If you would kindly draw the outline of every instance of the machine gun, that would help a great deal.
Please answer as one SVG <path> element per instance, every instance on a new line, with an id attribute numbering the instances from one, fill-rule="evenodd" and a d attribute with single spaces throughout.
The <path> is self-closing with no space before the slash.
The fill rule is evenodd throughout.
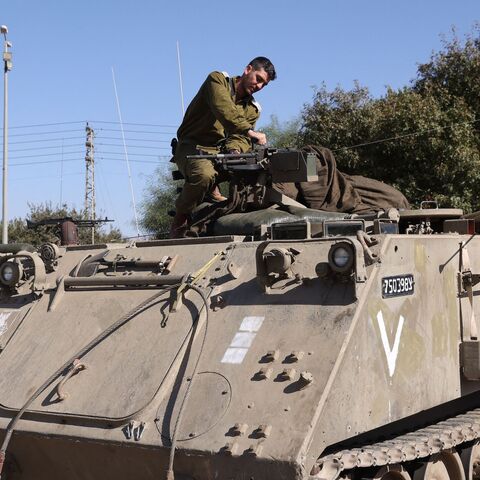
<path id="1" fill-rule="evenodd" d="M 190 225 L 190 233 L 198 234 L 208 231 L 211 224 L 217 219 L 224 215 L 268 208 L 273 205 L 290 205 L 303 208 L 306 207 L 283 194 L 273 186 L 277 183 L 286 183 L 309 182 L 318 180 L 316 161 L 316 155 L 299 149 L 281 149 L 257 146 L 252 152 L 240 153 L 203 154 L 187 156 L 188 159 L 208 159 L 212 161 L 219 173 L 218 181 L 229 181 L 229 195 L 226 201 L 210 205 L 202 205 L 192 216 L 192 221 Z"/>
<path id="2" fill-rule="evenodd" d="M 263 147 L 258 147 L 251 153 L 204 154 L 187 156 L 188 159 L 211 159 L 220 173 L 220 180 L 229 180 L 229 202 L 227 210 L 221 213 L 243 212 L 249 210 L 266 208 L 274 204 L 304 206 L 277 191 L 272 187 L 276 183 L 282 183 L 289 182 L 293 183 L 314 181 L 318 180 L 316 165 L 316 155 L 297 149 L 282 149 Z"/>
<path id="3" fill-rule="evenodd" d="M 62 246 L 69 245 L 76 245 L 79 243 L 78 234 L 78 228 L 94 227 L 97 225 L 108 222 L 112 222 L 113 220 L 105 218 L 106 219 L 97 219 L 87 220 L 77 219 L 75 220 L 71 217 L 65 217 L 61 218 L 45 219 L 34 222 L 27 220 L 27 228 L 32 229 L 36 229 L 41 226 L 51 226 L 57 229 L 55 233 L 60 237 L 60 243 Z"/>

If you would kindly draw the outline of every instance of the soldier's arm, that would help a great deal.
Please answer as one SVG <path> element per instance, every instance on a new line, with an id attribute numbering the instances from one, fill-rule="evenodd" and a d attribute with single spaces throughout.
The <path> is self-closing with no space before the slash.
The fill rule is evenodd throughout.
<path id="1" fill-rule="evenodd" d="M 226 131 L 232 134 L 240 134 L 247 135 L 248 130 L 253 130 L 253 125 L 245 116 L 242 109 L 235 104 L 231 96 L 229 82 L 221 72 L 213 72 L 207 78 L 204 85 L 206 94 L 206 100 L 208 105 L 216 119 L 220 122 Z"/>
<path id="2" fill-rule="evenodd" d="M 225 146 L 227 150 L 233 150 L 244 153 L 250 151 L 252 147 L 252 141 L 260 145 L 264 145 L 267 142 L 265 133 L 255 131 L 255 124 L 259 117 L 259 108 L 250 107 L 245 114 L 247 121 L 253 126 L 246 134 L 232 134 L 227 131 L 227 138 Z"/>
<path id="3" fill-rule="evenodd" d="M 228 135 L 225 144 L 225 150 L 233 152 L 244 153 L 248 152 L 252 150 L 252 144 L 250 138 L 244 135 L 238 134 L 234 134 L 232 135 Z"/>

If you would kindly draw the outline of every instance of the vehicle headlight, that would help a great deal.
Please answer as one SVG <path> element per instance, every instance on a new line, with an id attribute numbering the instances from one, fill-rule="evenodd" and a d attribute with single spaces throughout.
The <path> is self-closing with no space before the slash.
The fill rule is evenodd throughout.
<path id="1" fill-rule="evenodd" d="M 340 242 L 333 245 L 332 246 L 329 252 L 329 264 L 333 271 L 340 273 L 346 273 L 351 271 L 353 267 L 354 263 L 354 258 L 355 254 L 353 246 L 349 243 L 345 242 Z"/>
<path id="2" fill-rule="evenodd" d="M 0 282 L 5 285 L 9 286 L 14 285 L 19 282 L 20 276 L 20 269 L 17 263 L 11 262 L 12 261 L 7 261 L 0 266 Z"/>

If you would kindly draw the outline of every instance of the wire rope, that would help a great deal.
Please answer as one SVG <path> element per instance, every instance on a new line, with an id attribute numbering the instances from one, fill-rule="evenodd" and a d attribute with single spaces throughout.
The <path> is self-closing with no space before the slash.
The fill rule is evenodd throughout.
<path id="1" fill-rule="evenodd" d="M 28 408 L 48 386 L 70 367 L 76 359 L 80 359 L 93 348 L 115 331 L 133 318 L 144 309 L 150 306 L 152 302 L 165 293 L 177 287 L 179 285 L 174 285 L 165 288 L 151 296 L 128 312 L 109 327 L 98 335 L 81 349 L 51 375 L 27 400 L 15 416 L 9 423 L 0 450 L 0 480 L 4 464 L 7 449 L 11 439 L 14 430 L 18 422 Z"/>

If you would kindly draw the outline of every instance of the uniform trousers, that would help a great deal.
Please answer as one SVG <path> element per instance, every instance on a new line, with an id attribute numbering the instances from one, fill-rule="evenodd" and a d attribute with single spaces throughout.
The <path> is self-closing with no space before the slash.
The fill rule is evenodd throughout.
<path id="1" fill-rule="evenodd" d="M 212 161 L 208 159 L 187 159 L 186 157 L 190 155 L 198 155 L 197 145 L 193 144 L 179 142 L 174 156 L 174 160 L 177 165 L 179 170 L 185 178 L 185 182 L 182 190 L 176 201 L 176 210 L 177 214 L 190 214 L 203 200 L 205 194 L 211 191 L 217 180 L 218 174 Z M 214 148 L 207 152 L 214 154 L 219 152 Z"/>

